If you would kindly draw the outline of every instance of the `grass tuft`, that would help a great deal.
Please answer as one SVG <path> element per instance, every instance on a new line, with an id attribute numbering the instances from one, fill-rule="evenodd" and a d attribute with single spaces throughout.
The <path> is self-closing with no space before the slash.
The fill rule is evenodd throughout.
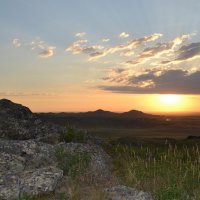
<path id="1" fill-rule="evenodd" d="M 77 152 L 71 153 L 65 152 L 64 147 L 59 147 L 56 151 L 55 155 L 57 159 L 58 165 L 59 168 L 63 170 L 65 175 L 68 175 L 74 177 L 83 173 L 84 173 L 85 169 L 87 169 L 90 163 L 91 159 L 91 157 L 89 153 L 85 152 L 81 152 L 75 151 Z"/>

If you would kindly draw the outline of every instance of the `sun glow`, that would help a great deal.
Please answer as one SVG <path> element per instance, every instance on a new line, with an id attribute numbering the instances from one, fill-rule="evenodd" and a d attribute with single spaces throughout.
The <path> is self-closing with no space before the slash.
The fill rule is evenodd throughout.
<path id="1" fill-rule="evenodd" d="M 172 94 L 164 94 L 160 95 L 156 95 L 154 101 L 152 101 L 152 105 L 155 107 L 153 108 L 159 112 L 177 113 L 185 112 L 189 109 L 191 102 L 190 104 L 190 99 L 184 95 Z"/>
<path id="2" fill-rule="evenodd" d="M 159 98 L 160 102 L 163 104 L 170 106 L 171 104 L 171 106 L 178 105 L 180 102 L 181 104 L 182 98 L 180 95 L 171 94 L 167 94 L 165 95 L 160 95 Z"/>

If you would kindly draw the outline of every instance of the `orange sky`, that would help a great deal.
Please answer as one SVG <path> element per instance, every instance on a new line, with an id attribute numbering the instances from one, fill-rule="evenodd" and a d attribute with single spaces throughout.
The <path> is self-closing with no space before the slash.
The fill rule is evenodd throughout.
<path id="1" fill-rule="evenodd" d="M 41 97 L 34 96 L 28 97 L 27 96 L 23 97 L 13 97 L 9 99 L 27 106 L 34 112 L 71 112 L 90 111 L 94 110 L 101 109 L 117 112 L 122 112 L 134 109 L 149 113 L 183 113 L 183 114 L 199 112 L 199 110 L 197 110 L 200 100 L 199 96 L 186 96 L 188 95 L 181 96 L 181 100 L 176 103 L 164 102 L 160 99 L 160 95 L 141 95 L 123 94 L 97 93 L 97 92 L 92 94 L 78 95 L 78 94 L 70 96 L 70 95 L 61 96 Z"/>

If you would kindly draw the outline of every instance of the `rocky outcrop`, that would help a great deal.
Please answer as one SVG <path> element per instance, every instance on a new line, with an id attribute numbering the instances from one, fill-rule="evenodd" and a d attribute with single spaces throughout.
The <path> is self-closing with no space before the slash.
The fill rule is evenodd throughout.
<path id="1" fill-rule="evenodd" d="M 136 189 L 124 186 L 117 186 L 115 187 L 109 188 L 104 191 L 108 194 L 110 200 L 123 200 L 121 199 L 126 200 L 153 200 L 150 194 L 149 194 L 145 192 L 136 190 Z"/>
<path id="2" fill-rule="evenodd" d="M 54 134 L 55 135 L 59 131 L 58 127 L 51 126 L 43 123 L 40 119 L 37 118 L 36 114 L 33 114 L 30 110 L 30 109 L 26 107 L 19 104 L 14 103 L 9 100 L 5 99 L 1 99 L 3 100 L 0 100 L 0 138 L 11 139 L 24 140 L 29 139 L 42 138 L 48 135 Z"/>
<path id="3" fill-rule="evenodd" d="M 110 184 L 112 181 L 112 185 L 116 181 L 112 174 L 111 169 L 111 159 L 105 152 L 102 148 L 94 144 L 62 143 L 55 145 L 48 144 L 39 142 L 32 140 L 27 140 L 23 141 L 19 140 L 7 140 L 3 139 L 5 140 L 0 140 L 0 199 L 8 199 L 10 200 L 16 198 L 20 194 L 27 193 L 25 194 L 34 195 L 46 193 L 56 190 L 56 186 L 60 186 L 61 181 L 63 174 L 62 170 L 58 169 L 57 160 L 55 156 L 56 152 L 58 148 L 63 147 L 66 152 L 72 154 L 75 152 L 87 152 L 91 156 L 91 160 L 88 167 L 84 172 L 84 176 L 90 179 L 90 182 L 96 185 L 101 185 L 105 186 Z"/>

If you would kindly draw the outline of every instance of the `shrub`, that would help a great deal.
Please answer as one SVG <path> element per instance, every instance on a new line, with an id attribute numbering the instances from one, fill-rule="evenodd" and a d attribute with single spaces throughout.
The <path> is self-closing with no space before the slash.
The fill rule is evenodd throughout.
<path id="1" fill-rule="evenodd" d="M 74 142 L 78 142 L 82 143 L 85 142 L 85 135 L 83 131 L 75 128 L 75 127 L 69 124 L 65 127 L 65 128 L 63 132 L 60 134 L 59 141 L 62 142 L 67 142 L 65 143 Z"/>
<path id="2" fill-rule="evenodd" d="M 73 153 L 69 153 L 65 152 L 64 147 L 61 147 L 56 150 L 56 156 L 58 164 L 58 167 L 64 171 L 64 174 L 72 176 L 75 176 L 84 172 L 84 170 L 88 167 L 91 160 L 91 157 L 89 153 L 85 152 L 79 152 L 77 151 Z"/>

